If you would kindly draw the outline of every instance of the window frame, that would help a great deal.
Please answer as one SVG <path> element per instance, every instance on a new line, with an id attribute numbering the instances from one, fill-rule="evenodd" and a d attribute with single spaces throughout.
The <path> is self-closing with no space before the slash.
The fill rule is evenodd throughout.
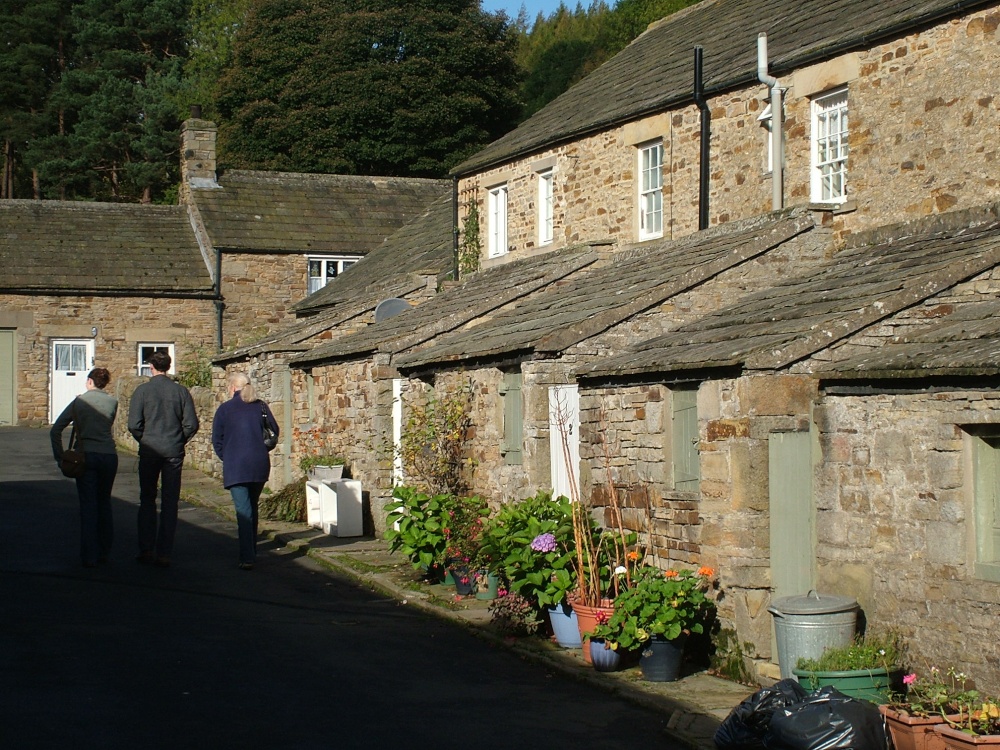
<path id="1" fill-rule="evenodd" d="M 312 294 L 324 287 L 361 259 L 361 256 L 314 254 L 310 254 L 306 256 L 306 271 L 307 277 L 306 294 Z M 312 263 L 321 263 L 320 276 L 312 276 Z M 336 263 L 334 275 L 329 277 L 328 272 L 331 263 Z M 313 279 L 321 280 L 322 284 L 313 289 Z"/>
<path id="2" fill-rule="evenodd" d="M 545 246 L 551 244 L 554 239 L 554 168 L 548 168 L 537 172 L 538 186 L 538 212 L 537 216 L 538 228 L 538 246 Z"/>
<path id="3" fill-rule="evenodd" d="M 175 344 L 166 342 L 146 342 L 137 342 L 136 353 L 136 372 L 138 376 L 143 376 L 152 377 L 152 371 L 150 367 L 144 360 L 155 351 L 163 350 L 171 357 L 171 364 L 168 374 L 172 375 L 176 375 L 176 359 Z M 150 351 L 144 355 L 143 350 L 145 348 L 150 349 Z"/>
<path id="4" fill-rule="evenodd" d="M 811 153 L 811 199 L 813 203 L 830 204 L 842 204 L 848 200 L 849 122 L 849 99 L 847 86 L 840 86 L 813 97 L 810 103 L 811 133 L 810 143 Z M 835 157 L 820 158 L 824 143 L 828 145 L 827 152 L 835 150 Z"/>
<path id="5" fill-rule="evenodd" d="M 663 161 L 664 151 L 662 138 L 657 140 L 637 145 L 638 173 L 637 188 L 639 235 L 640 241 L 663 237 Z M 656 161 L 651 158 L 655 153 Z M 651 179 L 655 174 L 655 180 Z"/>
<path id="6" fill-rule="evenodd" d="M 975 551 L 974 574 L 977 579 L 1000 583 L 1000 425 L 993 427 L 975 427 L 969 436 L 972 442 L 973 504 L 972 516 L 975 529 Z"/>
<path id="7" fill-rule="evenodd" d="M 508 253 L 508 210 L 509 192 L 507 183 L 502 183 L 488 189 L 487 208 L 487 257 L 491 259 L 501 257 Z"/>

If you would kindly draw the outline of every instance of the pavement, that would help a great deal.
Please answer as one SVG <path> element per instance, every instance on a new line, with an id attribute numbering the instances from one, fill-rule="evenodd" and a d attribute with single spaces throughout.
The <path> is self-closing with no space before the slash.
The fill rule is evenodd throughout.
<path id="1" fill-rule="evenodd" d="M 454 588 L 421 582 L 407 559 L 390 553 L 387 541 L 371 537 L 337 538 L 302 523 L 290 523 L 260 519 L 260 536 L 275 544 L 279 554 L 306 554 L 332 572 L 434 616 L 446 619 L 466 628 L 476 636 L 508 648 L 514 657 L 539 661 L 551 668 L 669 717 L 666 725 L 672 735 L 695 750 L 715 750 L 714 735 L 719 725 L 737 705 L 757 689 L 702 672 L 668 683 L 649 682 L 642 679 L 637 666 L 611 673 L 598 672 L 584 662 L 581 649 L 565 649 L 543 638 L 510 638 L 502 636 L 491 627 L 487 601 L 455 595 Z M 219 480 L 185 466 L 183 481 L 182 498 L 189 503 L 209 509 L 236 522 L 229 493 L 223 489 Z"/>

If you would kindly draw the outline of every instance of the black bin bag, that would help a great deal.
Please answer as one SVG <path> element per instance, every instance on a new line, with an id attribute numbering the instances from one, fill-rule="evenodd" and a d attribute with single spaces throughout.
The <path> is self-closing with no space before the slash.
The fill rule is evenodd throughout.
<path id="1" fill-rule="evenodd" d="M 766 750 L 886 750 L 888 742 L 881 716 L 876 706 L 868 701 L 850 698 L 831 687 L 824 687 L 806 697 L 802 702 L 776 710 L 772 714 L 764 740 Z"/>
<path id="2" fill-rule="evenodd" d="M 714 736 L 714 743 L 719 750 L 764 750 L 764 739 L 774 710 L 800 703 L 808 694 L 795 679 L 784 679 L 772 686 L 760 690 L 740 703 L 729 715 L 719 727 Z"/>

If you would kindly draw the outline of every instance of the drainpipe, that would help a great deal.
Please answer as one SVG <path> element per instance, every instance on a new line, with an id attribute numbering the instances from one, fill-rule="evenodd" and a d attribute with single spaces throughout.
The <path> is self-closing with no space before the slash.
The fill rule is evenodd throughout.
<path id="1" fill-rule="evenodd" d="M 216 256 L 215 295 L 216 297 L 215 304 L 217 316 L 217 349 L 221 352 L 224 346 L 223 327 L 224 320 L 223 315 L 225 306 L 222 294 L 221 276 L 222 274 L 222 250 L 219 248 L 215 248 Z"/>
<path id="2" fill-rule="evenodd" d="M 768 74 L 768 63 L 767 36 L 765 32 L 761 32 L 758 37 L 758 61 L 757 76 L 759 81 L 770 88 L 771 125 L 772 181 L 772 210 L 780 210 L 783 206 L 783 141 L 782 92 L 779 80 Z"/>
<path id="3" fill-rule="evenodd" d="M 458 205 L 459 179 L 458 175 L 454 175 L 452 187 L 452 207 L 453 229 L 453 279 L 457 281 L 460 279 L 460 254 L 459 231 L 459 209 Z"/>
<path id="4" fill-rule="evenodd" d="M 694 100 L 701 113 L 700 127 L 700 166 L 699 189 L 699 231 L 708 228 L 709 208 L 709 186 L 710 122 L 710 111 L 704 97 L 702 78 L 702 68 L 703 48 L 699 46 L 694 46 Z"/>

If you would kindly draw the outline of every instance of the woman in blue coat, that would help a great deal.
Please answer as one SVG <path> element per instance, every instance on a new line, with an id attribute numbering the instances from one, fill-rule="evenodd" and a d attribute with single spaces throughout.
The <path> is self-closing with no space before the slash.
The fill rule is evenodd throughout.
<path id="1" fill-rule="evenodd" d="M 259 498 L 270 473 L 270 458 L 262 434 L 262 420 L 266 419 L 277 435 L 278 426 L 267 404 L 258 399 L 248 377 L 242 373 L 234 373 L 228 377 L 228 392 L 230 399 L 218 408 L 213 423 L 212 441 L 215 452 L 222 461 L 224 487 L 230 490 L 236 512 L 239 540 L 239 568 L 251 571 L 255 562 Z"/>

